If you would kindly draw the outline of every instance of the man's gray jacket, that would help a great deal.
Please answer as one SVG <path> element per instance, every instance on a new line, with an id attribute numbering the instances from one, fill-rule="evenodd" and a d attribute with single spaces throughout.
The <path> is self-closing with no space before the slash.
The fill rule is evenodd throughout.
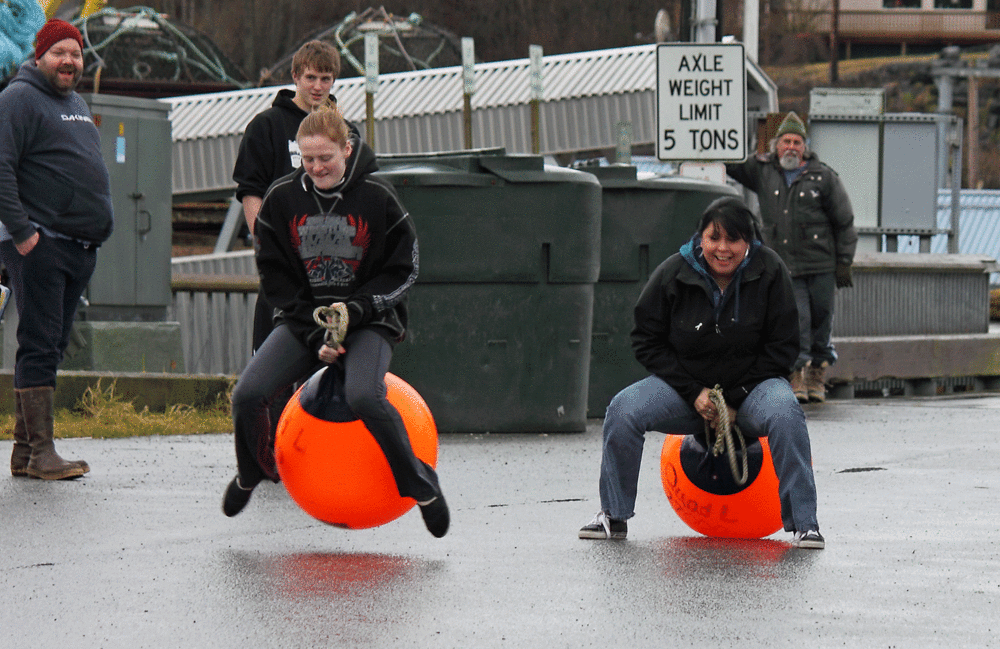
<path id="1" fill-rule="evenodd" d="M 762 233 L 765 244 L 775 250 L 785 262 L 792 276 L 799 276 L 834 272 L 837 264 L 850 265 L 854 257 L 858 236 L 854 226 L 854 215 L 848 195 L 838 175 L 813 154 L 808 154 L 806 168 L 790 186 L 786 183 L 784 170 L 780 167 L 775 153 L 753 156 L 743 163 L 726 165 L 728 174 L 758 196 L 762 222 Z"/>

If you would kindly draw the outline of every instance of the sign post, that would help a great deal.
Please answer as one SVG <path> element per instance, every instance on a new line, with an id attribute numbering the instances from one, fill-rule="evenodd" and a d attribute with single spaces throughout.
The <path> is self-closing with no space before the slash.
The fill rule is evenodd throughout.
<path id="1" fill-rule="evenodd" d="M 472 148 L 472 118 L 471 97 L 475 90 L 475 65 L 474 40 L 470 37 L 462 37 L 461 42 L 462 63 L 463 71 L 463 106 L 464 146 L 467 150 Z"/>
<path id="2" fill-rule="evenodd" d="M 681 161 L 743 161 L 746 157 L 746 92 L 744 47 L 741 43 L 672 43 L 657 45 L 657 156 L 660 160 Z"/>
<path id="3" fill-rule="evenodd" d="M 374 32 L 366 32 L 364 36 L 365 58 L 365 70 L 367 141 L 373 150 L 376 146 L 375 139 L 374 96 L 378 89 L 379 83 L 379 35 Z"/>

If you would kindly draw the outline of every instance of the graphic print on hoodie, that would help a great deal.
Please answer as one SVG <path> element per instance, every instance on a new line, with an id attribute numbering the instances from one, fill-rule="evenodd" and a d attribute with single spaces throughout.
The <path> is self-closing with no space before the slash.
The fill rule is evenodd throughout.
<path id="1" fill-rule="evenodd" d="M 351 285 L 370 245 L 369 225 L 361 216 L 329 214 L 295 217 L 290 223 L 292 243 L 305 267 L 310 284 L 314 289 L 322 287 L 334 287 L 343 288 Z"/>

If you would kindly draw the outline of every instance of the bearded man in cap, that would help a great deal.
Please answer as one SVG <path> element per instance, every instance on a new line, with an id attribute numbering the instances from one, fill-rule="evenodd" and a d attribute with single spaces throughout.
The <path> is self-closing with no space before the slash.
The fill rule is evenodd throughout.
<path id="1" fill-rule="evenodd" d="M 114 226 L 109 174 L 101 153 L 100 138 L 87 105 L 75 91 L 83 70 L 83 39 L 78 29 L 63 20 L 51 19 L 37 32 L 34 59 L 23 63 L 7 88 L 0 93 L 0 258 L 8 271 L 19 317 L 14 378 L 15 427 L 11 474 L 51 480 L 80 477 L 90 470 L 85 461 L 66 461 L 56 453 L 53 441 L 53 401 L 57 370 L 68 344 L 76 308 L 95 268 L 97 247 L 109 237 Z"/>
<path id="2" fill-rule="evenodd" d="M 764 243 L 778 253 L 790 271 L 799 315 L 800 351 L 789 380 L 799 402 L 825 402 L 825 371 L 838 359 L 831 339 L 834 314 L 834 289 L 852 287 L 851 268 L 858 239 L 850 200 L 838 175 L 808 149 L 806 126 L 794 112 L 790 112 L 779 127 L 768 154 L 759 154 L 742 163 L 726 165 L 728 174 L 758 196 Z"/>

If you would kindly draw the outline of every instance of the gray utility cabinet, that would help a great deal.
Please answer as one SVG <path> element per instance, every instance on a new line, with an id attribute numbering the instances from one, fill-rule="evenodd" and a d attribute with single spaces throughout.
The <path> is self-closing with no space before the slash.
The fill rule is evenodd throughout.
<path id="1" fill-rule="evenodd" d="M 835 170 L 843 181 L 851 201 L 860 238 L 858 252 L 879 252 L 883 249 L 882 238 L 886 238 L 887 251 L 895 252 L 897 236 L 916 236 L 920 238 L 922 251 L 929 252 L 930 238 L 940 232 L 936 223 L 938 188 L 947 184 L 940 171 L 942 157 L 960 163 L 962 153 L 951 144 L 949 133 L 961 132 L 960 121 L 950 116 L 903 113 L 860 116 L 809 114 L 810 145 L 821 160 Z M 954 239 L 956 225 L 946 233 Z"/>
<path id="2" fill-rule="evenodd" d="M 170 105 L 156 100 L 106 95 L 84 94 L 101 137 L 103 157 L 109 169 L 115 217 L 115 231 L 99 251 L 97 265 L 87 293 L 90 306 L 85 309 L 87 320 L 163 321 L 171 302 L 170 269 L 172 226 L 171 126 L 168 116 Z"/>

